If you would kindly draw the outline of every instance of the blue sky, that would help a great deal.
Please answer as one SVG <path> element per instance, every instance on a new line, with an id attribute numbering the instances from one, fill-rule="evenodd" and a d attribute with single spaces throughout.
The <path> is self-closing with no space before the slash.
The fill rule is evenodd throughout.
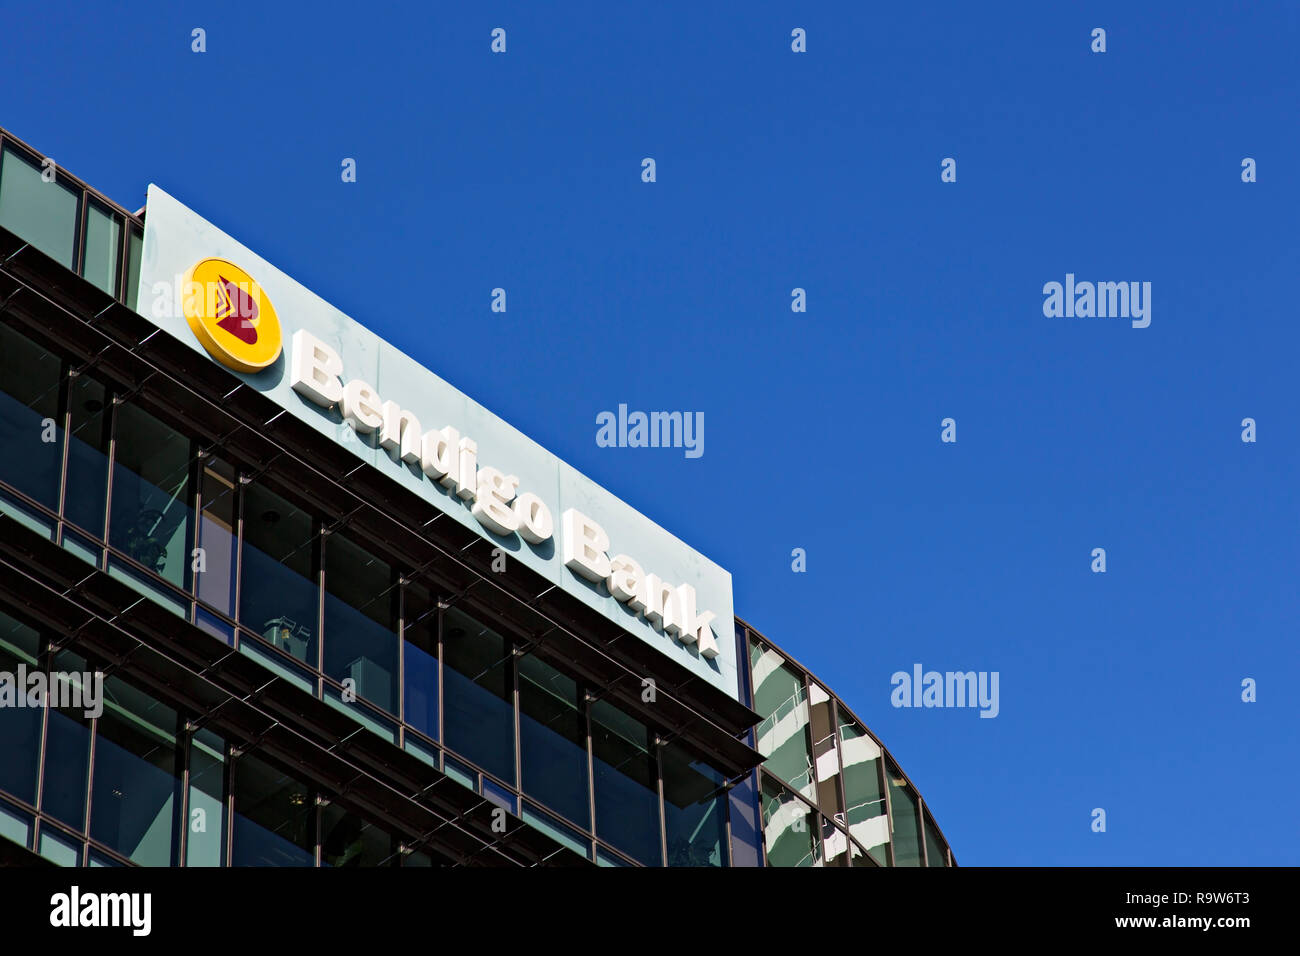
<path id="1" fill-rule="evenodd" d="M 1300 864 L 1297 830 L 1297 526 L 1296 224 L 1300 17 L 1295 4 L 921 3 L 894 5 L 577 4 L 377 5 L 140 3 L 75 9 L 6 2 L 0 44 L 1 124 L 122 204 L 137 209 L 151 180 L 734 573 L 736 611 L 829 683 L 879 735 L 919 787 L 963 864 Z M 1000 713 L 890 707 L 890 674 L 912 668 L 1000 672 Z M 598 448 L 595 415 L 618 407 L 704 412 L 705 451 Z M 1045 318 L 1041 288 L 1071 272 L 1080 280 L 1152 282 L 1151 327 L 1112 318 Z M 488 51 L 493 27 L 507 29 L 507 54 Z M 507 314 L 489 311 L 491 289 L 507 289 Z M 940 183 L 942 158 L 957 159 L 957 183 Z M 1244 677 L 1258 680 L 1258 703 L 1239 700 Z M 942 418 L 957 420 L 957 443 L 940 443 Z M 1090 572 L 1092 548 L 1107 549 L 1107 573 Z M 191 28 L 207 30 L 207 53 L 191 53 Z M 342 158 L 357 159 L 358 182 L 341 183 Z M 1241 182 L 1242 158 L 1258 161 L 1258 183 Z M 790 51 L 792 28 L 807 30 L 807 54 Z M 807 289 L 807 313 L 790 311 L 792 288 Z M 1092 28 L 1107 29 L 1107 52 L 1090 52 Z M 1241 442 L 1242 418 L 1257 419 L 1258 442 Z M 1090 831 L 1092 808 L 1106 808 L 1107 833 Z M 642 158 L 657 160 L 657 183 L 641 182 Z M 794 547 L 807 549 L 807 573 L 791 572 Z"/>

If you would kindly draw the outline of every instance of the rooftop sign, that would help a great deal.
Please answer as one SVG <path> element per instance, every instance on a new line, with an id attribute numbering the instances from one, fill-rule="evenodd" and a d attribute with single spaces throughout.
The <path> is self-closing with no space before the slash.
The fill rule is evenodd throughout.
<path id="1" fill-rule="evenodd" d="M 252 252 L 155 186 L 150 184 L 138 300 L 140 313 L 180 340 L 218 362 L 291 413 L 557 585 L 729 695 L 738 698 L 730 574 Z"/>

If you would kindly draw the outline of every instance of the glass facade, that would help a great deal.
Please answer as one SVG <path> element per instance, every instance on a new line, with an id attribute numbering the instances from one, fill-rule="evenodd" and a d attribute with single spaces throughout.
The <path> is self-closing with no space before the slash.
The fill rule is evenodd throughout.
<path id="1" fill-rule="evenodd" d="M 279 468 L 246 459 L 195 425 L 166 391 L 130 387 L 75 358 L 0 308 L 0 513 L 221 642 L 246 666 L 258 666 L 350 718 L 357 732 L 387 741 L 426 764 L 431 780 L 467 788 L 560 846 L 597 865 L 699 866 L 952 865 L 951 854 L 926 805 L 876 739 L 839 700 L 768 641 L 736 622 L 742 702 L 758 719 L 739 739 L 747 759 L 729 774 L 700 731 L 687 731 L 616 695 L 577 660 L 537 639 L 556 625 L 520 601 L 506 617 L 491 586 L 454 589 L 309 493 Z M 0 836 L 63 865 L 227 866 L 425 866 L 447 861 L 433 845 L 412 852 L 402 834 L 248 740 L 206 728 L 203 716 L 123 671 L 106 679 L 103 712 L 92 717 L 73 707 L 0 708 Z M 139 221 L 63 175 L 42 178 L 40 161 L 0 134 L 0 224 L 122 302 L 134 303 L 141 250 Z M 81 673 L 94 668 L 67 634 L 41 629 L 16 608 L 0 603 L 0 672 L 39 668 Z"/>

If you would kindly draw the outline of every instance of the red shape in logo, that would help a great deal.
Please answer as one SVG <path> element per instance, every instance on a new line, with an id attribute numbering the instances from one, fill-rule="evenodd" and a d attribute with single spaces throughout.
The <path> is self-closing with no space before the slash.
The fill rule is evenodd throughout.
<path id="1" fill-rule="evenodd" d="M 221 300 L 217 305 L 214 315 L 222 320 L 216 324 L 248 345 L 256 343 L 258 338 L 254 323 L 258 317 L 259 311 L 256 301 L 234 283 L 219 275 L 222 287 L 219 291 Z"/>

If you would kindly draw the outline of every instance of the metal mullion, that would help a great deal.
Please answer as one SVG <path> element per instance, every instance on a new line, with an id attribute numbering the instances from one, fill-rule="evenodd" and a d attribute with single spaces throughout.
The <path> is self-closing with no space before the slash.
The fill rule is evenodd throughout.
<path id="1" fill-rule="evenodd" d="M 667 850 L 665 801 L 664 792 L 663 755 L 664 745 L 657 731 L 652 731 L 655 760 L 657 783 L 659 818 L 659 827 L 661 847 L 661 866 L 666 868 L 669 864 Z"/>
<path id="2" fill-rule="evenodd" d="M 593 701 L 588 688 L 580 683 L 581 698 L 583 702 L 586 737 L 588 781 L 589 823 L 589 832 L 593 838 L 597 838 L 595 816 L 596 812 L 595 789 L 594 756 L 592 705 Z M 593 841 L 592 848 L 593 855 L 592 859 L 595 863 L 595 845 Z"/>
<path id="3" fill-rule="evenodd" d="M 405 710 L 406 604 L 406 594 L 409 582 L 403 573 L 397 572 L 397 672 L 398 681 L 396 711 L 398 731 L 397 746 L 404 750 L 406 729 Z"/>
<path id="4" fill-rule="evenodd" d="M 439 770 L 445 772 L 445 736 L 444 713 L 445 709 L 444 678 L 443 620 L 446 608 L 440 597 L 435 594 L 436 612 L 435 636 L 437 655 L 437 665 L 436 670 L 438 721 L 436 738 L 438 745 Z"/>
<path id="5" fill-rule="evenodd" d="M 235 623 L 232 638 L 234 648 L 238 649 L 242 642 L 239 624 L 241 620 L 242 566 L 242 558 L 244 547 L 244 517 L 245 495 L 244 490 L 246 486 L 243 469 L 236 464 L 234 468 L 234 525 L 235 537 L 234 572 L 235 576 L 233 600 L 233 606 L 230 610 L 230 617 Z"/>
<path id="6" fill-rule="evenodd" d="M 230 739 L 223 734 L 223 780 L 224 792 L 223 797 L 224 831 L 222 867 L 233 867 L 233 837 L 235 812 L 234 799 L 235 766 L 234 749 Z"/>
<path id="7" fill-rule="evenodd" d="M 180 832 L 177 850 L 177 867 L 187 867 L 187 857 L 189 826 L 189 808 L 190 782 L 193 735 L 188 726 L 189 722 L 182 712 L 178 710 L 176 740 L 184 740 L 183 750 L 178 752 L 178 759 L 181 765 Z"/>
<path id="8" fill-rule="evenodd" d="M 107 410 L 109 433 L 107 456 L 107 474 L 104 519 L 101 539 L 106 547 L 111 533 L 111 514 L 113 506 L 113 491 L 116 457 L 118 415 L 121 399 L 114 390 L 109 395 Z M 107 546 L 101 554 L 105 571 L 107 567 Z"/>
<path id="9" fill-rule="evenodd" d="M 190 536 L 191 548 L 188 555 L 190 607 L 190 623 L 197 623 L 199 576 L 202 572 L 195 570 L 195 552 L 201 548 L 201 529 L 203 513 L 203 477 L 205 456 L 200 457 L 197 440 L 190 437 L 190 470 L 189 479 L 192 483 L 189 496 L 193 525 Z M 206 548 L 203 552 L 203 565 L 206 570 Z"/>
<path id="10" fill-rule="evenodd" d="M 894 828 L 894 817 L 888 777 L 885 766 L 886 762 L 886 752 L 877 740 L 877 746 L 880 751 L 880 755 L 877 759 L 878 767 L 878 776 L 885 805 L 885 810 L 889 839 L 886 845 L 886 865 L 892 867 L 897 866 L 894 848 L 895 841 Z"/>
<path id="11" fill-rule="evenodd" d="M 917 805 L 919 833 L 921 852 L 921 867 L 928 867 L 928 852 L 925 823 L 925 807 L 923 798 L 918 791 L 917 796 Z"/>
<path id="12" fill-rule="evenodd" d="M 324 671 L 324 644 L 326 639 L 324 622 L 325 614 L 326 561 L 325 554 L 328 534 L 321 519 L 313 518 L 315 534 L 313 560 L 315 564 L 315 574 L 318 586 L 316 631 L 317 635 L 317 647 L 316 660 L 313 665 L 317 673 L 315 677 L 316 696 L 323 701 L 325 692 Z"/>
<path id="13" fill-rule="evenodd" d="M 59 519 L 55 527 L 56 543 L 62 544 L 64 529 L 63 517 L 65 513 L 68 467 L 70 455 L 71 427 L 71 396 L 72 384 L 71 365 L 65 361 L 61 366 L 59 407 L 61 411 L 59 415 L 63 423 L 63 436 L 58 495 L 56 509 Z"/>
<path id="14" fill-rule="evenodd" d="M 507 644 L 507 659 L 511 670 L 510 674 L 513 690 L 514 781 L 513 785 L 518 795 L 522 795 L 522 750 L 521 727 L 521 700 L 519 684 L 519 662 L 518 645 L 512 637 L 506 636 Z"/>

